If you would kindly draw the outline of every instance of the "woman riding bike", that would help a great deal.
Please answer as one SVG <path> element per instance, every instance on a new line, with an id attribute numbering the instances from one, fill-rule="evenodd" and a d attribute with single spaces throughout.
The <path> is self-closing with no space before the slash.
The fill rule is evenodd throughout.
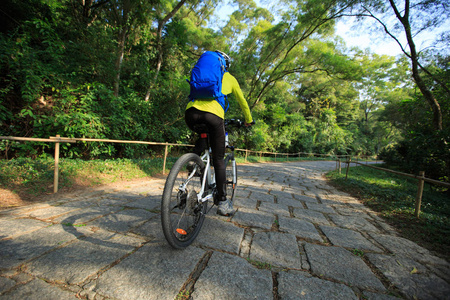
<path id="1" fill-rule="evenodd" d="M 208 128 L 214 169 L 215 173 L 217 193 L 214 197 L 214 203 L 218 206 L 217 213 L 224 216 L 232 215 L 233 211 L 232 202 L 226 196 L 226 171 L 224 162 L 225 148 L 225 135 L 224 120 L 225 110 L 218 101 L 207 99 L 194 99 L 188 103 L 185 113 L 185 121 L 187 125 L 191 130 L 195 131 L 195 125 L 200 124 L 205 124 Z M 235 77 L 228 72 L 230 65 L 230 57 L 221 51 L 215 51 L 222 55 L 226 62 L 226 71 L 223 76 L 222 81 L 222 93 L 225 95 L 233 94 L 236 98 L 245 117 L 245 125 L 250 126 L 254 123 L 251 114 L 248 104 L 244 97 L 238 82 Z M 202 140 L 200 138 L 196 143 L 194 152 L 199 155 L 203 150 Z"/>

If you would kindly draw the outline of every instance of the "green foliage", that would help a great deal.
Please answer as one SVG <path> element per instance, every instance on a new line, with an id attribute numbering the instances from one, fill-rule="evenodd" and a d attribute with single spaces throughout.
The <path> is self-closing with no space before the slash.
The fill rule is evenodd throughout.
<path id="1" fill-rule="evenodd" d="M 445 131 L 437 132 L 423 128 L 417 128 L 419 131 L 413 131 L 407 135 L 405 139 L 394 146 L 386 149 L 379 155 L 380 159 L 391 165 L 398 167 L 409 172 L 417 174 L 421 171 L 425 171 L 427 177 L 448 182 L 450 182 L 450 154 L 447 139 L 449 135 Z"/>
<path id="2" fill-rule="evenodd" d="M 426 176 L 432 178 L 449 182 L 450 174 L 450 148 L 448 144 L 450 140 L 450 103 L 448 94 L 442 86 L 436 83 L 436 79 L 448 85 L 449 85 L 449 75 L 450 69 L 448 63 L 448 57 L 445 59 L 439 56 L 430 56 L 429 68 L 435 78 L 425 77 L 429 86 L 432 86 L 436 98 L 440 104 L 443 117 L 443 130 L 436 130 L 432 125 L 432 112 L 429 106 L 424 100 L 422 95 L 418 93 L 399 99 L 395 99 L 386 105 L 386 110 L 380 115 L 383 119 L 387 120 L 396 125 L 402 133 L 403 137 L 398 143 L 386 149 L 379 156 L 388 163 L 409 172 L 417 174 L 420 171 L 425 171 Z"/>
<path id="3" fill-rule="evenodd" d="M 233 60 L 230 72 L 237 78 L 250 105 L 256 124 L 251 131 L 236 136 L 235 146 L 263 151 L 294 152 L 311 152 L 333 154 L 377 154 L 384 147 L 398 141 L 402 129 L 407 128 L 408 114 L 413 111 L 425 125 L 430 115 L 415 101 L 405 106 L 402 101 L 415 99 L 405 59 L 395 61 L 392 57 L 375 55 L 354 49 L 350 52 L 334 33 L 334 19 L 344 13 L 344 4 L 331 1 L 286 2 L 275 9 L 260 8 L 254 1 L 237 1 L 229 20 L 219 22 L 213 15 L 218 2 L 213 0 L 185 4 L 172 16 L 177 1 L 95 1 L 74 6 L 63 0 L 42 1 L 30 0 L 20 3 L 15 0 L 7 0 L 4 8 L 14 19 L 2 19 L 6 28 L 0 34 L 0 135 L 48 138 L 57 135 L 67 137 L 193 143 L 193 136 L 186 127 L 183 118 L 190 86 L 186 82 L 192 65 L 204 50 L 222 49 L 231 54 Z M 88 159 L 96 158 L 145 157 L 161 152 L 163 148 L 117 143 L 61 143 L 61 156 Z M 2 157 L 52 157 L 54 145 L 47 143 L 16 143 L 3 141 L 0 145 Z M 445 80 L 448 76 L 446 57 L 432 61 L 434 74 Z M 231 96 L 231 108 L 226 117 L 242 118 L 241 110 Z M 445 98 L 445 91 L 433 81 L 429 80 L 440 100 Z M 449 165 L 436 160 L 431 168 L 443 170 Z M 428 162 L 435 159 L 437 151 L 427 151 Z M 435 141 L 423 139 L 417 146 Z M 216 22 L 213 30 L 207 22 Z M 412 144 L 421 139 L 411 138 Z"/>

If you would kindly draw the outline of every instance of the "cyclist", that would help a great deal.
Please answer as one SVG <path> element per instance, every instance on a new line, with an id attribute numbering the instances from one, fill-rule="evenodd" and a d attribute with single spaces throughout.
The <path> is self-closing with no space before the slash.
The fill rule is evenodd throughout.
<path id="1" fill-rule="evenodd" d="M 233 207 L 231 201 L 226 198 L 226 171 L 224 162 L 225 148 L 225 136 L 224 119 L 225 111 L 218 101 L 214 100 L 208 100 L 197 99 L 188 102 L 185 113 L 185 121 L 188 127 L 194 131 L 195 124 L 206 124 L 209 130 L 210 144 L 212 151 L 212 157 L 216 180 L 217 193 L 214 197 L 214 203 L 218 206 L 217 213 L 224 216 L 232 215 L 233 211 Z M 220 53 L 225 58 L 226 64 L 226 71 L 223 76 L 222 81 L 222 93 L 226 95 L 233 94 L 237 99 L 245 118 L 245 126 L 250 126 L 254 123 L 251 114 L 248 104 L 244 97 L 241 89 L 235 77 L 228 72 L 230 65 L 230 57 L 221 51 L 215 51 Z M 196 142 L 195 153 L 200 155 L 204 149 L 200 139 Z"/>

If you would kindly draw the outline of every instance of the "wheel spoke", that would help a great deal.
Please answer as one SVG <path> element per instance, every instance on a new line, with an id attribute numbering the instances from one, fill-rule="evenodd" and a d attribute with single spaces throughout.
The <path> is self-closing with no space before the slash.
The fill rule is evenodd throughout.
<path id="1" fill-rule="evenodd" d="M 167 180 L 163 195 L 162 210 L 162 222 L 164 234 L 170 245 L 175 248 L 184 248 L 191 244 L 198 234 L 204 219 L 204 210 L 206 210 L 206 204 L 199 206 L 198 202 L 197 194 L 201 189 L 201 182 L 204 165 L 200 158 L 194 154 L 186 154 L 179 159 L 172 168 Z"/>

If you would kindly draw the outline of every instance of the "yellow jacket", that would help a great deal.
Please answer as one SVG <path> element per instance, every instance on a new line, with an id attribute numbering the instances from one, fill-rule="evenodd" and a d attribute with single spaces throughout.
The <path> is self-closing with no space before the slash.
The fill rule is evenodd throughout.
<path id="1" fill-rule="evenodd" d="M 249 107 L 247 102 L 244 97 L 241 89 L 235 77 L 230 74 L 229 72 L 225 72 L 223 76 L 222 83 L 222 93 L 226 95 L 233 93 L 237 100 L 244 115 L 246 123 L 250 123 L 253 121 Z M 186 110 L 192 107 L 194 107 L 200 111 L 204 111 L 212 113 L 218 116 L 223 119 L 225 114 L 224 110 L 217 100 L 212 100 L 206 99 L 204 100 L 200 99 L 196 99 L 193 101 L 189 101 Z"/>

